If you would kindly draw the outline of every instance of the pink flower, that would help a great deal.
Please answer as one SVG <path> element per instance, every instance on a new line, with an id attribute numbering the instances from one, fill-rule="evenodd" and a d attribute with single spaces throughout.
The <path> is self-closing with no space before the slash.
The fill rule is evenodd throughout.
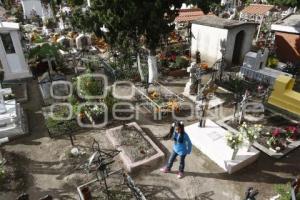
<path id="1" fill-rule="evenodd" d="M 281 132 L 280 128 L 275 128 L 272 132 L 272 136 L 275 137 L 279 137 Z"/>

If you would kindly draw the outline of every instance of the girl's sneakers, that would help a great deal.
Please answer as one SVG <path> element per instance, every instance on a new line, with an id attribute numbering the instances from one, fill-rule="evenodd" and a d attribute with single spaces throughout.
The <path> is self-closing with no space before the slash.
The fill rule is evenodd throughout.
<path id="1" fill-rule="evenodd" d="M 159 170 L 164 173 L 169 173 L 171 171 L 166 167 L 162 168 Z"/>
<path id="2" fill-rule="evenodd" d="M 183 178 L 184 175 L 183 172 L 178 172 L 177 175 L 178 180 L 179 179 Z"/>
<path id="3" fill-rule="evenodd" d="M 164 167 L 159 170 L 163 173 L 168 173 L 171 171 L 166 167 Z M 184 176 L 183 172 L 178 172 L 177 174 L 177 178 L 180 179 L 184 177 Z"/>

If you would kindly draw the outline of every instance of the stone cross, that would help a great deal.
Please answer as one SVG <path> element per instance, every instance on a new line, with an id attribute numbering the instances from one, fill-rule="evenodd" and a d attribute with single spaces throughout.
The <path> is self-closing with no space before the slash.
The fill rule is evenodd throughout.
<path id="1" fill-rule="evenodd" d="M 187 68 L 187 70 L 190 74 L 190 87 L 189 94 L 193 95 L 197 94 L 199 85 L 199 80 L 201 80 L 201 74 L 199 74 L 198 69 L 198 67 L 196 63 L 194 62 L 192 62 L 190 67 Z"/>

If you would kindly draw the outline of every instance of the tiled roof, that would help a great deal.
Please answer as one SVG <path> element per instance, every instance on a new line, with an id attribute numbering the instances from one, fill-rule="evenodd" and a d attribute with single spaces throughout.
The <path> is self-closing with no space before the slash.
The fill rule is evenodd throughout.
<path id="1" fill-rule="evenodd" d="M 267 12 L 272 10 L 274 7 L 273 5 L 257 4 L 250 4 L 250 5 L 245 7 L 241 12 L 246 14 L 250 14 L 263 15 L 267 13 Z"/>
<path id="2" fill-rule="evenodd" d="M 205 15 L 202 10 L 198 8 L 193 8 L 195 9 L 182 9 L 179 11 L 179 15 L 175 18 L 175 22 L 189 22 L 195 20 L 204 15 Z"/>

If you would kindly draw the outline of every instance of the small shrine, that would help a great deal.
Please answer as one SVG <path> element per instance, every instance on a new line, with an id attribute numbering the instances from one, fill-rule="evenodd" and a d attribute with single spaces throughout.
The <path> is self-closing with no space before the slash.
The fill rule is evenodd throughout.
<path id="1" fill-rule="evenodd" d="M 4 72 L 4 81 L 16 80 L 28 78 L 33 77 L 29 69 L 28 65 L 25 60 L 24 54 L 22 49 L 19 24 L 10 22 L 0 22 L 0 41 L 1 39 L 0 46 L 0 61 L 1 59 L 0 67 Z"/>
<path id="2" fill-rule="evenodd" d="M 225 62 L 229 65 L 240 65 L 242 62 L 246 53 L 250 51 L 252 43 L 256 28 L 256 24 L 249 22 L 241 22 L 239 21 L 220 18 L 215 16 L 208 15 L 204 16 L 193 22 L 191 30 L 192 34 L 191 51 L 192 56 L 195 58 L 196 52 L 201 52 L 201 59 L 205 61 L 211 66 L 218 60 L 222 58 L 221 47 L 221 41 L 223 40 L 227 41 L 225 46 L 226 52 L 224 58 Z"/>

